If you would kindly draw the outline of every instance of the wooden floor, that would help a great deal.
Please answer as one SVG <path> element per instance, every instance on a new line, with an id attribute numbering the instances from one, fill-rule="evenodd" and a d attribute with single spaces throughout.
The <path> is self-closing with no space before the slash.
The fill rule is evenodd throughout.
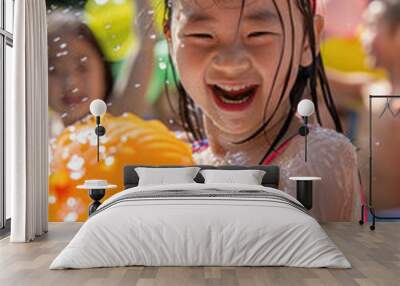
<path id="1" fill-rule="evenodd" d="M 160 267 L 137 267 L 79 270 L 48 270 L 49 264 L 73 236 L 82 224 L 76 223 L 51 223 L 48 234 L 32 243 L 26 244 L 10 244 L 8 238 L 0 241 L 0 286 L 35 285 L 69 286 L 104 285 L 130 285 L 143 286 L 164 285 L 168 286 L 191 285 L 224 285 L 228 286 L 295 285 L 381 285 L 385 286 L 400 285 L 400 223 L 379 223 L 375 232 L 371 232 L 366 225 L 362 227 L 354 223 L 339 223 L 324 225 L 324 228 L 354 266 L 349 270 L 319 269 L 307 269 L 276 267 Z"/>

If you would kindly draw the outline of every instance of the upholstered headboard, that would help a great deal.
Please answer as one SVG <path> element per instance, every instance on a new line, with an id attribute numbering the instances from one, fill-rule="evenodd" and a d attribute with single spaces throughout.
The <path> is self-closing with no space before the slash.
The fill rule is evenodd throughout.
<path id="1" fill-rule="evenodd" d="M 264 166 L 260 165 L 256 166 L 221 166 L 199 165 L 195 165 L 203 169 L 210 169 L 233 170 L 239 170 L 254 169 L 267 171 L 263 178 L 262 183 L 263 186 L 279 189 L 279 166 Z M 138 185 L 139 178 L 135 170 L 136 167 L 162 168 L 181 167 L 185 166 L 153 166 L 133 165 L 129 165 L 124 167 L 124 189 L 135 187 Z M 198 183 L 204 183 L 204 179 L 200 173 L 193 179 Z"/>

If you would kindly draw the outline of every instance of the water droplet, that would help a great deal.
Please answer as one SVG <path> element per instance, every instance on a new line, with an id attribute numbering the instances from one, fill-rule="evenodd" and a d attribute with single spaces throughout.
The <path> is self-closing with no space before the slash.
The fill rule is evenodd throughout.
<path id="1" fill-rule="evenodd" d="M 54 71 L 55 70 L 55 66 L 53 65 L 49 67 L 49 71 Z"/>
<path id="2" fill-rule="evenodd" d="M 169 119 L 168 122 L 170 124 L 174 124 L 174 120 L 173 119 Z"/>
<path id="3" fill-rule="evenodd" d="M 105 161 L 105 165 L 107 166 L 111 166 L 114 162 L 114 157 L 112 156 L 108 156 L 110 157 L 106 157 Z"/>
<path id="4" fill-rule="evenodd" d="M 148 10 L 148 12 L 147 12 L 149 15 L 153 15 L 154 14 L 154 10 Z"/>
<path id="5" fill-rule="evenodd" d="M 137 83 L 133 86 L 136 88 L 140 88 L 141 86 L 141 84 Z"/>
<path id="6" fill-rule="evenodd" d="M 67 164 L 67 168 L 73 171 L 80 171 L 82 169 L 85 162 L 83 158 L 75 154 L 76 155 L 73 155 Z"/>
<path id="7" fill-rule="evenodd" d="M 80 62 L 84 62 L 87 61 L 88 57 L 87 56 L 83 56 L 80 60 L 82 61 Z"/>
<path id="8" fill-rule="evenodd" d="M 76 93 L 80 91 L 79 90 L 78 88 L 74 88 L 72 91 L 72 93 Z"/>
<path id="9" fill-rule="evenodd" d="M 75 12 L 75 14 L 74 14 L 76 17 L 80 17 L 81 16 L 81 12 Z"/>
<path id="10" fill-rule="evenodd" d="M 181 45 L 180 43 L 180 47 L 183 48 L 186 46 L 182 43 Z"/>
<path id="11" fill-rule="evenodd" d="M 156 34 L 152 34 L 151 36 L 150 34 L 150 39 L 151 39 L 155 40 L 156 38 Z"/>
<path id="12" fill-rule="evenodd" d="M 74 180 L 78 180 L 82 178 L 84 176 L 84 172 L 82 171 L 77 171 L 75 172 L 71 172 L 70 174 L 70 178 Z"/>
<path id="13" fill-rule="evenodd" d="M 168 86 L 170 84 L 169 80 L 165 80 L 165 82 Z"/>
<path id="14" fill-rule="evenodd" d="M 53 41 L 53 42 L 57 42 L 62 38 L 58 36 L 54 38 Z"/>
<path id="15" fill-rule="evenodd" d="M 108 30 L 112 28 L 112 25 L 108 23 L 108 24 L 105 25 L 105 29 Z"/>
<path id="16" fill-rule="evenodd" d="M 113 47 L 113 51 L 116 52 L 120 50 L 121 46 L 119 45 L 117 45 Z"/>
<path id="17" fill-rule="evenodd" d="M 379 147 L 381 144 L 380 142 L 376 142 L 375 145 Z"/>
<path id="18" fill-rule="evenodd" d="M 61 117 L 62 118 L 66 118 L 68 115 L 68 113 L 66 112 L 62 114 Z"/>
<path id="19" fill-rule="evenodd" d="M 84 99 L 83 97 L 81 101 L 84 102 L 88 101 L 89 99 L 89 97 L 84 97 Z"/>
<path id="20" fill-rule="evenodd" d="M 62 51 L 64 52 L 60 52 L 56 54 L 56 57 L 60 58 L 60 57 L 68 55 L 68 51 Z"/>
<path id="21" fill-rule="evenodd" d="M 112 106 L 112 102 L 108 102 L 110 103 L 107 103 L 107 106 Z"/>
<path id="22" fill-rule="evenodd" d="M 67 43 L 62 43 L 62 45 L 61 43 L 59 47 L 62 49 L 65 49 L 67 47 Z"/>
<path id="23" fill-rule="evenodd" d="M 57 200 L 55 196 L 54 195 L 50 195 L 48 198 L 48 202 L 49 204 L 53 204 L 56 203 Z"/>
<path id="24" fill-rule="evenodd" d="M 159 62 L 159 67 L 161 70 L 165 70 L 167 67 L 166 63 L 162 62 L 160 64 Z"/>
<path id="25" fill-rule="evenodd" d="M 69 197 L 67 201 L 67 205 L 71 208 L 75 207 L 77 203 L 77 202 L 75 198 Z"/>
<path id="26" fill-rule="evenodd" d="M 70 8 L 66 8 L 61 12 L 64 14 L 65 14 L 69 13 L 71 9 Z"/>
<path id="27" fill-rule="evenodd" d="M 67 214 L 64 218 L 64 222 L 75 222 L 77 220 L 78 216 L 79 215 L 75 212 L 71 212 Z"/>

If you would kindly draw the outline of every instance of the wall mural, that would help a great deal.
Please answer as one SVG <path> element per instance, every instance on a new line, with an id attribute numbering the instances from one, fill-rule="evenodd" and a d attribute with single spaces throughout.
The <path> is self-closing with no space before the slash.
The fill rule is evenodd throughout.
<path id="1" fill-rule="evenodd" d="M 394 83 L 388 80 L 386 51 L 371 48 L 379 35 L 377 23 L 385 21 L 387 9 L 365 0 L 351 1 L 265 0 L 237 0 L 231 1 L 209 0 L 89 0 L 83 1 L 47 0 L 48 16 L 50 169 L 49 174 L 49 221 L 85 221 L 91 200 L 86 191 L 76 189 L 87 179 L 101 179 L 117 185 L 116 189 L 107 191 L 106 198 L 123 190 L 123 167 L 128 164 L 159 165 L 225 164 L 234 165 L 276 164 L 281 167 L 281 190 L 295 194 L 295 183 L 288 179 L 292 176 L 321 176 L 312 215 L 322 221 L 355 220 L 364 197 L 358 174 L 359 169 L 364 182 L 367 162 L 363 153 L 367 145 L 367 94 L 379 90 L 394 94 Z M 304 161 L 304 138 L 298 135 L 303 120 L 296 112 L 297 104 L 304 98 L 312 99 L 317 110 L 310 120 L 308 160 Z M 107 112 L 100 120 L 107 131 L 101 138 L 100 159 L 97 163 L 96 121 L 88 108 L 95 98 L 107 102 Z M 378 210 L 392 210 L 400 206 L 400 196 L 391 196 L 391 201 L 380 200 Z M 304 42 L 298 39 L 320 38 L 317 43 Z M 319 46 L 322 52 L 312 57 L 312 51 Z M 398 114 L 400 106 L 390 106 L 393 113 Z M 325 17 L 325 32 L 322 31 L 321 15 Z M 391 169 L 397 167 L 387 164 L 381 168 Z M 331 11 L 348 11 L 340 15 Z M 391 135 L 385 132 L 380 140 Z"/>

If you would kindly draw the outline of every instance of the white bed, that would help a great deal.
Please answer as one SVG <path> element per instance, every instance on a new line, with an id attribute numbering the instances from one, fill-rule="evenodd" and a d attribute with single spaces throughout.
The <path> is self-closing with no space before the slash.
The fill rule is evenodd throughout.
<path id="1" fill-rule="evenodd" d="M 350 263 L 330 239 L 315 219 L 307 214 L 295 199 L 276 189 L 262 186 L 230 184 L 207 184 L 191 183 L 183 184 L 133 187 L 115 195 L 102 204 L 96 213 L 86 222 L 68 245 L 51 264 L 50 269 L 108 267 L 135 265 L 156 266 L 277 266 L 351 268 Z"/>

